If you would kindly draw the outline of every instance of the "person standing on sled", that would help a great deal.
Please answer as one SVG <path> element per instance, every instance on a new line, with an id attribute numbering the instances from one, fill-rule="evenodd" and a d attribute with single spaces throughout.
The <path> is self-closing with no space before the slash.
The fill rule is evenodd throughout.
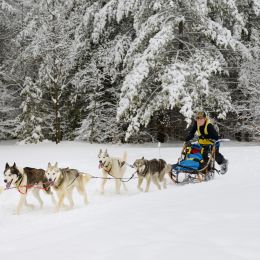
<path id="1" fill-rule="evenodd" d="M 193 124 L 190 130 L 185 139 L 185 142 L 189 142 L 192 138 L 194 138 L 196 131 L 199 139 L 198 141 L 200 145 L 208 145 L 213 143 L 210 140 L 215 140 L 215 141 L 219 140 L 219 136 L 216 130 L 213 125 L 210 121 L 205 112 L 201 111 L 198 111 L 196 115 L 196 119 Z M 215 157 L 216 161 L 221 167 L 220 173 L 224 175 L 227 171 L 228 167 L 228 160 L 225 159 L 223 155 L 219 152 L 219 143 L 217 143 Z"/>

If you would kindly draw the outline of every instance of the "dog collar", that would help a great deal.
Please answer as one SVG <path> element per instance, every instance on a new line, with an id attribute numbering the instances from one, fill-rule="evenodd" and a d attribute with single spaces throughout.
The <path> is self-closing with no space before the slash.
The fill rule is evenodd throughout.
<path id="1" fill-rule="evenodd" d="M 103 168 L 105 171 L 109 173 L 110 172 L 112 168 L 112 165 L 109 161 L 109 163 L 106 167 L 104 164 Z"/>

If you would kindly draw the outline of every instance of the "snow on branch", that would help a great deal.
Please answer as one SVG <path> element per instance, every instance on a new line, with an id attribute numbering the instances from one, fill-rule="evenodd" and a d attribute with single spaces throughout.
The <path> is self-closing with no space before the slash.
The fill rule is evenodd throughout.
<path id="1" fill-rule="evenodd" d="M 208 37 L 215 41 L 218 46 L 223 46 L 226 48 L 230 47 L 234 50 L 239 50 L 243 56 L 243 57 L 248 58 L 252 57 L 247 47 L 240 41 L 236 40 L 232 35 L 231 31 L 224 27 L 220 24 L 214 21 L 205 18 L 204 23 L 204 24 L 200 26 L 201 31 Z"/>
<path id="2" fill-rule="evenodd" d="M 137 36 L 131 44 L 125 58 L 124 63 L 125 64 L 131 65 L 131 61 L 132 59 L 133 61 L 135 52 L 139 51 L 139 50 L 144 44 L 145 40 L 149 39 L 149 38 L 160 30 L 162 24 L 165 19 L 164 17 L 159 15 L 160 14 L 155 14 L 148 18 L 146 22 L 142 24 L 141 29 L 137 32 Z"/>
<path id="3" fill-rule="evenodd" d="M 95 14 L 94 23 L 94 27 L 93 31 L 92 36 L 93 41 L 96 43 L 99 41 L 100 37 L 104 31 L 106 25 L 114 19 L 116 18 L 116 12 L 117 8 L 118 0 L 111 0 L 98 12 Z"/>
<path id="4" fill-rule="evenodd" d="M 140 0 L 118 0 L 118 4 L 116 16 L 116 19 L 118 23 L 125 17 L 128 17 L 131 12 L 134 12 L 134 10 L 137 10 L 140 5 L 142 1 Z"/>
<path id="5" fill-rule="evenodd" d="M 172 24 L 168 24 L 157 33 L 154 37 L 150 39 L 149 44 L 147 48 L 144 52 L 139 58 L 135 60 L 134 67 L 130 73 L 126 77 L 124 82 L 123 82 L 121 99 L 119 105 L 118 112 L 118 116 L 121 117 L 125 112 L 125 111 L 129 109 L 130 102 L 132 102 L 138 94 L 140 88 L 143 81 L 148 77 L 149 73 L 156 65 L 156 58 L 163 53 L 167 44 L 174 39 L 172 28 Z"/>

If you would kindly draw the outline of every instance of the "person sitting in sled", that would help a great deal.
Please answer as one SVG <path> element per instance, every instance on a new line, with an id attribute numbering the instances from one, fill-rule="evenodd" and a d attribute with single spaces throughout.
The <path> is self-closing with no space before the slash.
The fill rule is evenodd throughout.
<path id="1" fill-rule="evenodd" d="M 192 139 L 193 139 L 196 132 L 197 132 L 199 144 L 203 145 L 207 145 L 212 144 L 212 140 L 211 142 L 210 139 L 215 141 L 219 140 L 219 136 L 216 130 L 213 125 L 210 121 L 205 112 L 201 111 L 200 111 L 196 113 L 196 119 L 193 123 L 192 128 L 191 126 L 190 130 L 185 138 L 185 142 L 187 143 Z M 223 155 L 219 152 L 219 143 L 217 143 L 215 157 L 216 161 L 221 167 L 220 173 L 224 175 L 227 171 L 228 167 L 228 160 L 225 159 Z"/>

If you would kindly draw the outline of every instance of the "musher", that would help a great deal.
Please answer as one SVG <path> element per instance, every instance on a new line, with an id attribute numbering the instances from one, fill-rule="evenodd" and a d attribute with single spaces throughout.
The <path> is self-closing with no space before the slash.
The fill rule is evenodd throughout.
<path id="1" fill-rule="evenodd" d="M 195 133 L 197 132 L 199 144 L 204 145 L 208 145 L 212 144 L 212 140 L 216 141 L 219 140 L 219 136 L 213 124 L 212 124 L 204 111 L 200 111 L 196 113 L 196 119 L 190 129 L 185 139 L 185 143 L 189 143 L 190 140 L 194 138 Z M 221 174 L 225 174 L 227 172 L 228 168 L 228 160 L 224 158 L 224 157 L 219 151 L 219 144 L 221 143 L 217 143 L 216 148 L 215 159 L 217 163 L 221 166 L 220 172 Z"/>

